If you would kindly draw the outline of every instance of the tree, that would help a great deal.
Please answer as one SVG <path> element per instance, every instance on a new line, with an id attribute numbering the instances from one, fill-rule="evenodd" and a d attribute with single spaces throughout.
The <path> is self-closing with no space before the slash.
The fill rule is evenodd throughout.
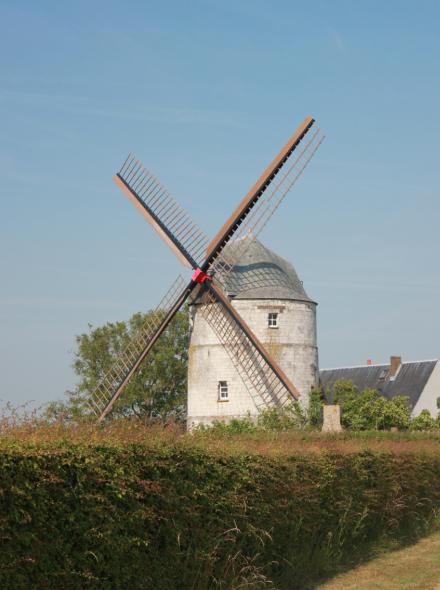
<path id="1" fill-rule="evenodd" d="M 342 379 L 336 381 L 333 386 L 330 396 L 332 400 L 332 403 L 337 404 L 343 407 L 345 403 L 355 400 L 359 395 L 358 389 L 355 385 L 351 380 L 346 380 Z"/>
<path id="2" fill-rule="evenodd" d="M 411 429 L 420 431 L 431 430 L 438 428 L 438 422 L 433 418 L 428 410 L 423 409 L 420 414 L 412 419 L 411 424 Z"/>
<path id="3" fill-rule="evenodd" d="M 334 383 L 332 394 L 333 401 L 341 406 L 342 414 L 342 424 L 345 428 L 353 430 L 382 430 L 396 427 L 402 430 L 410 427 L 410 412 L 409 399 L 405 396 L 397 396 L 389 400 L 384 397 L 378 390 L 367 388 L 360 393 L 352 381 L 341 380 Z"/>
<path id="4" fill-rule="evenodd" d="M 112 411 L 112 416 L 126 416 L 153 417 L 163 419 L 172 416 L 179 420 L 184 418 L 186 411 L 187 369 L 189 334 L 188 312 L 182 311 L 177 314 L 161 336 L 128 384 Z M 152 312 L 144 313 L 136 313 L 126 322 L 108 323 L 101 327 L 94 328 L 76 337 L 77 348 L 73 368 L 80 380 L 73 391 L 66 391 L 67 402 L 55 402 L 49 405 L 46 415 L 53 418 L 63 414 L 70 418 L 86 415 L 87 411 L 86 401 L 102 378 L 125 348 L 131 339 L 151 316 Z"/>
<path id="5" fill-rule="evenodd" d="M 409 404 L 409 397 L 400 395 L 386 401 L 381 424 L 382 429 L 389 429 L 394 426 L 400 430 L 405 430 L 409 428 L 411 423 L 411 408 Z"/>
<path id="6" fill-rule="evenodd" d="M 358 393 L 355 397 L 346 399 L 342 405 L 342 424 L 347 428 L 354 430 L 363 430 L 378 429 L 380 417 L 384 410 L 385 400 L 375 389 L 365 389 L 362 393 Z"/>

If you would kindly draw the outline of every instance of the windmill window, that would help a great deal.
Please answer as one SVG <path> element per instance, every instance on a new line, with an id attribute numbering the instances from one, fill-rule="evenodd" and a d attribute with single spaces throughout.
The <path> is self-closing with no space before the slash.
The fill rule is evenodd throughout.
<path id="1" fill-rule="evenodd" d="M 229 394 L 228 385 L 227 381 L 219 381 L 218 384 L 218 397 L 219 401 L 228 401 L 229 399 Z"/>
<path id="2" fill-rule="evenodd" d="M 278 313 L 277 313 L 272 312 L 268 314 L 268 327 L 271 328 L 277 328 L 278 326 Z"/>

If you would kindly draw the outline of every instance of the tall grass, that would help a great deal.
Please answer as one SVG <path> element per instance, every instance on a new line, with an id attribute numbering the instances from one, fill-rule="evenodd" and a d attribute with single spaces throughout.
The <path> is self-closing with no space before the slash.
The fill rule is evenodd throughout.
<path id="1" fill-rule="evenodd" d="M 175 444 L 185 447 L 194 447 L 222 453 L 254 453 L 275 456 L 289 456 L 296 453 L 302 454 L 327 452 L 352 453 L 368 449 L 398 454 L 412 452 L 436 453 L 440 451 L 440 431 L 403 431 L 399 432 L 381 431 L 346 431 L 339 433 L 323 433 L 312 430 L 292 429 L 279 431 L 261 427 L 244 428 L 235 426 L 230 427 L 219 423 L 210 428 L 203 428 L 187 433 L 182 424 L 171 421 L 164 422 L 148 419 L 142 420 L 137 418 L 111 421 L 104 425 L 99 425 L 92 421 L 50 421 L 41 417 L 39 410 L 28 410 L 25 406 L 17 408 L 6 407 L 0 415 L 0 445 L 18 441 L 40 445 L 64 443 L 91 445 L 101 444 L 118 445 L 142 444 L 152 448 L 168 444 Z"/>

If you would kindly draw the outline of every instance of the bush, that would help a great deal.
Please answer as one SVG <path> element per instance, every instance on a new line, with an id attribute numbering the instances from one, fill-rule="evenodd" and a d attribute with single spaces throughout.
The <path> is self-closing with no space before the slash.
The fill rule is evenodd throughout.
<path id="1" fill-rule="evenodd" d="M 313 389 L 310 393 L 309 399 L 308 416 L 308 423 L 311 428 L 321 429 L 323 422 L 323 407 L 325 404 L 323 393 L 320 389 Z"/>
<path id="2" fill-rule="evenodd" d="M 403 430 L 409 428 L 411 420 L 411 410 L 408 397 L 402 396 L 397 396 L 389 400 L 384 397 L 381 393 L 374 389 L 366 388 L 361 394 L 351 381 L 341 380 L 334 384 L 332 395 L 334 402 L 341 406 L 342 414 L 342 425 L 346 428 L 352 430 L 385 430 L 394 427 Z"/>
<path id="3" fill-rule="evenodd" d="M 321 397 L 321 392 L 317 390 L 311 391 L 309 407 L 306 411 L 299 402 L 294 402 L 281 408 L 268 408 L 264 410 L 255 419 L 249 415 L 243 418 L 228 421 L 216 420 L 210 425 L 200 425 L 195 429 L 200 432 L 208 432 L 215 436 L 232 435 L 232 436 L 247 433 L 270 432 L 280 432 L 294 430 L 302 430 L 322 427 L 322 408 L 324 403 Z"/>
<path id="4" fill-rule="evenodd" d="M 200 432 L 206 432 L 213 436 L 236 435 L 255 432 L 257 428 L 255 421 L 252 420 L 250 416 L 239 419 L 233 419 L 228 422 L 220 420 L 215 420 L 209 425 L 200 425 L 194 430 Z"/>
<path id="5" fill-rule="evenodd" d="M 411 429 L 420 431 L 431 430 L 437 429 L 439 426 L 439 422 L 433 418 L 428 410 L 422 410 L 419 416 L 414 417 L 411 422 Z"/>
<path id="6" fill-rule="evenodd" d="M 295 402 L 281 409 L 277 408 L 269 408 L 265 410 L 258 416 L 257 423 L 258 428 L 267 431 L 278 432 L 296 429 L 304 429 L 307 425 L 308 421 L 306 412 L 298 402 Z"/>
<path id="7" fill-rule="evenodd" d="M 209 451 L 191 445 L 187 438 L 184 444 L 163 444 L 161 449 L 139 444 L 116 446 L 106 443 L 86 446 L 63 442 L 35 445 L 4 442 L 0 455 L 0 513 L 2 548 L 0 555 L 0 588 L 18 590 L 31 589 L 167 590 L 177 588 L 194 590 L 274 587 L 280 590 L 307 587 L 312 581 L 371 549 L 377 542 L 406 539 L 427 529 L 440 505 L 440 457 L 436 454 L 394 454 L 378 452 L 300 454 L 296 452 L 282 458 L 268 456 Z"/>

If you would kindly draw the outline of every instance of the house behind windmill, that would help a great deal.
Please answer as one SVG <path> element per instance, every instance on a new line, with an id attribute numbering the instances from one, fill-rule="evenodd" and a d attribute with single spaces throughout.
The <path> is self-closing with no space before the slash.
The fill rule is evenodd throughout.
<path id="1" fill-rule="evenodd" d="M 302 404 L 307 407 L 309 391 L 318 384 L 318 356 L 316 322 L 316 303 L 309 298 L 293 266 L 288 262 L 251 237 L 241 238 L 249 241 L 244 253 L 227 278 L 227 291 L 232 303 L 258 338 L 299 390 Z M 200 304 L 194 304 L 191 309 L 192 325 L 189 352 L 188 385 L 188 427 L 211 423 L 215 420 L 228 420 L 248 416 L 256 417 L 263 408 L 253 394 L 247 389 L 230 356 L 200 312 Z M 232 249 L 237 246 L 233 243 L 228 247 Z"/>
<path id="2" fill-rule="evenodd" d="M 361 393 L 366 388 L 378 390 L 387 400 L 397 396 L 408 396 L 413 417 L 419 415 L 422 410 L 428 410 L 434 418 L 438 413 L 437 400 L 440 396 L 440 361 L 436 359 L 432 360 L 405 362 L 399 356 L 391 356 L 389 364 L 374 364 L 370 362 L 365 365 L 361 366 L 326 369 L 320 371 L 320 383 L 327 401 L 332 402 L 332 390 L 335 383 L 341 380 L 347 380 L 352 382 Z"/>

